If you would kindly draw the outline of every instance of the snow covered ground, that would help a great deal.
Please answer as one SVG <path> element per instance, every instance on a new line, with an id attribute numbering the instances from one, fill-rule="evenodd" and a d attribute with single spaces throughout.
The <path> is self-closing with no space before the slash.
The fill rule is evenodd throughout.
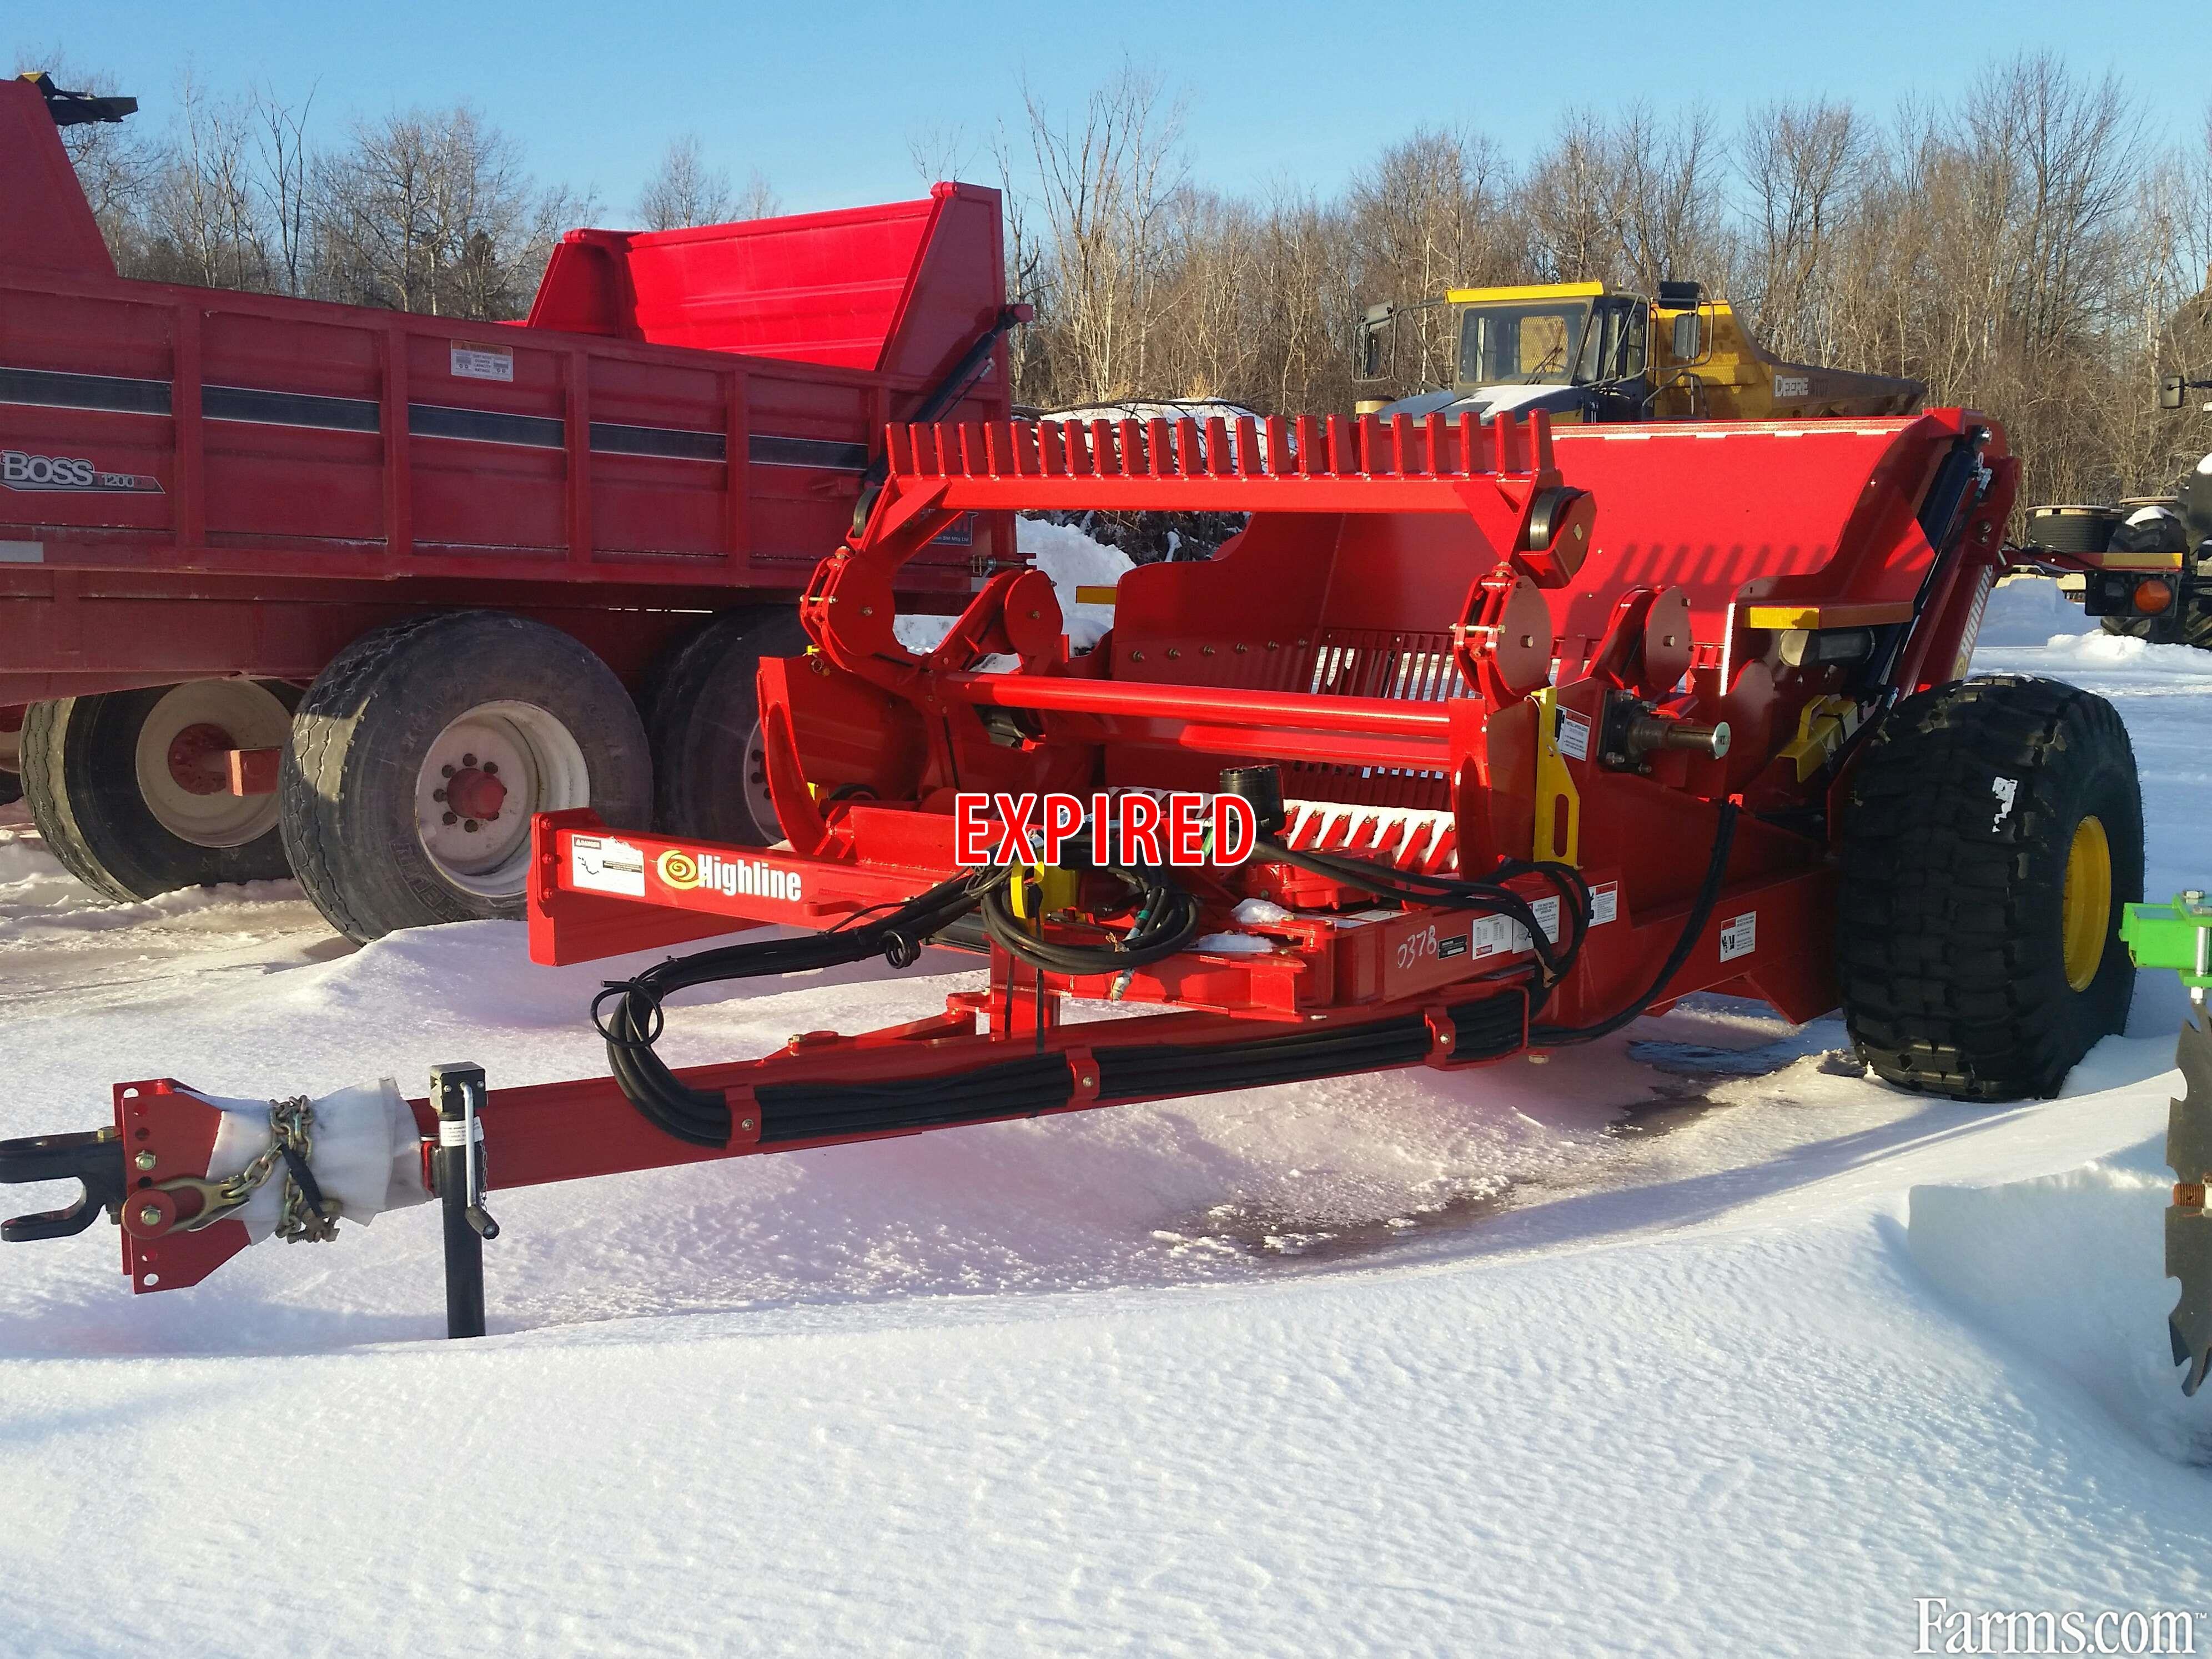
<path id="1" fill-rule="evenodd" d="M 1918 1595 L 1977 1609 L 2212 1608 L 2212 1393 L 2184 1402 L 2166 1352 L 2160 1144 L 2180 994 L 2170 975 L 2143 979 L 2130 1035 L 2101 1044 L 2057 1102 L 1979 1111 L 1894 1094 L 1822 1059 L 1842 1035 L 1712 999 L 1547 1065 L 1369 1077 L 494 1195 L 490 1340 L 444 1345 L 435 1214 L 402 1211 L 326 1247 L 258 1246 L 196 1291 L 131 1298 L 108 1231 L 0 1255 L 0 1654 L 982 1653 L 1883 1654 L 1914 1650 Z M 390 1073 L 418 1092 L 432 1061 L 471 1057 L 511 1084 L 603 1070 L 582 1008 L 607 966 L 538 971 L 507 924 L 428 930 L 349 950 L 286 884 L 103 906 L 62 876 L 17 814 L 0 827 L 0 1136 L 93 1125 L 115 1079 L 166 1074 L 228 1094 L 317 1092 Z M 2015 586 L 2001 593 L 1978 665 L 2053 673 L 2113 696 L 2134 735 L 2147 788 L 2154 895 L 2212 874 L 2212 655 L 2083 634 L 2080 614 Z M 666 1048 L 678 1061 L 762 1050 L 797 1030 L 878 1023 L 938 1008 L 959 963 L 929 960 L 905 976 L 855 969 L 734 991 L 678 1013 Z M 61 1200 L 60 1188 L 15 1188 L 11 1212 Z"/>

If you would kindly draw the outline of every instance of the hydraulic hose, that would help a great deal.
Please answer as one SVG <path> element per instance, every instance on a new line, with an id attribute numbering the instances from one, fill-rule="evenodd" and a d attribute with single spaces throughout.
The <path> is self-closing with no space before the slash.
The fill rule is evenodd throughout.
<path id="1" fill-rule="evenodd" d="M 627 1098 L 657 1127 L 689 1144 L 720 1148 L 728 1143 L 732 1123 L 721 1093 L 690 1089 L 660 1059 L 653 1048 L 665 1027 L 664 999 L 678 991 L 706 983 L 810 970 L 882 956 L 894 968 L 910 966 L 930 936 L 975 908 L 986 890 L 1006 879 L 1006 870 L 990 867 L 963 872 L 864 923 L 854 918 L 836 929 L 793 939 L 748 942 L 670 959 L 627 981 L 609 981 L 592 1003 L 592 1018 L 606 1043 L 611 1073 Z"/>
<path id="2" fill-rule="evenodd" d="M 1723 884 L 1739 809 L 1731 802 L 1722 802 L 1707 869 L 1681 932 L 1662 967 L 1643 994 L 1615 1014 L 1586 1027 L 1571 1027 L 1531 1024 L 1528 1040 L 1533 1047 L 1561 1047 L 1589 1042 L 1618 1030 L 1642 1015 L 1683 966 L 1706 925 Z"/>
<path id="3" fill-rule="evenodd" d="M 1588 885 L 1575 867 L 1561 863 L 1503 860 L 1483 878 L 1472 880 L 1412 872 L 1375 861 L 1297 848 L 1268 836 L 1258 842 L 1257 856 L 1289 864 L 1328 878 L 1411 905 L 1431 905 L 1506 915 L 1527 931 L 1547 983 L 1569 971 L 1587 931 L 1590 904 Z M 1514 877 L 1534 873 L 1546 878 L 1558 890 L 1570 925 L 1563 945 L 1552 939 L 1527 899 L 1504 884 Z"/>
<path id="4" fill-rule="evenodd" d="M 747 942 L 670 959 L 630 979 L 607 982 L 591 1005 L 593 1021 L 606 1043 L 611 1073 L 627 1098 L 657 1127 L 689 1144 L 716 1147 L 726 1146 L 732 1128 L 726 1103 L 720 1092 L 692 1089 L 678 1079 L 654 1048 L 665 1024 L 665 999 L 679 991 L 709 983 L 799 972 L 882 957 L 896 969 L 913 964 L 927 939 L 979 908 L 988 935 L 1012 955 L 1039 970 L 1072 975 L 1120 972 L 1171 956 L 1194 937 L 1202 921 L 1199 901 L 1157 872 L 1106 868 L 1133 893 L 1134 920 L 1121 934 L 1103 928 L 1096 944 L 1050 939 L 1013 913 L 1010 890 L 1013 867 L 989 866 L 965 872 L 866 921 L 857 916 L 828 932 L 792 939 Z"/>
<path id="5" fill-rule="evenodd" d="M 1099 868 L 1130 889 L 1133 921 L 1121 933 L 1101 927 L 1097 943 L 1045 937 L 1041 927 L 1014 915 L 1010 890 L 1014 868 L 993 866 L 963 872 L 867 920 L 859 915 L 826 933 L 794 939 L 746 942 L 669 960 L 629 980 L 608 982 L 592 1006 L 616 1081 L 641 1114 L 672 1137 L 702 1147 L 726 1147 L 732 1127 L 724 1095 L 685 1085 L 655 1053 L 669 994 L 706 983 L 819 969 L 881 955 L 896 969 L 911 965 L 929 938 L 977 910 L 991 939 L 1015 957 L 1043 971 L 1071 975 L 1120 972 L 1183 950 L 1202 925 L 1200 902 L 1155 870 Z M 763 1139 L 785 1140 L 1020 1114 L 1067 1104 L 1071 1090 L 1064 1056 L 1040 1054 L 958 1075 L 880 1085 L 766 1085 L 761 1091 Z M 1510 917 L 1525 929 L 1544 971 L 1528 994 L 1532 1012 L 1551 984 L 1571 969 L 1589 928 L 1589 892 L 1577 871 L 1564 864 L 1504 860 L 1481 881 L 1425 875 L 1357 858 L 1295 849 L 1263 836 L 1257 853 L 1400 902 L 1481 911 Z M 1145 1044 L 1115 1054 L 1101 1098 L 1157 1094 L 1174 1085 L 1234 1079 L 1253 1085 L 1412 1063 L 1431 1039 L 1418 1015 L 1375 1024 L 1171 1052 Z M 1528 1042 L 1548 1048 L 1591 1041 L 1638 1017 L 1680 969 L 1709 920 L 1725 874 L 1737 809 L 1723 802 L 1706 874 L 1675 945 L 1648 991 L 1615 1015 L 1589 1027 L 1529 1026 Z M 1552 941 L 1528 901 L 1503 882 L 1533 872 L 1553 884 L 1571 921 L 1564 944 Z M 1462 1045 L 1469 1056 L 1509 1052 L 1519 1037 L 1520 1014 L 1509 1025 Z M 1488 1020 L 1511 1005 L 1490 997 L 1451 1012 L 1455 1021 Z"/>
<path id="6" fill-rule="evenodd" d="M 1048 939 L 1013 913 L 1011 881 L 995 884 L 981 896 L 981 915 L 992 939 L 1019 961 L 1041 970 L 1067 975 L 1117 973 L 1165 958 L 1183 948 L 1199 933 L 1202 913 L 1197 899 L 1156 871 L 1109 867 L 1100 872 L 1120 879 L 1132 892 L 1133 920 L 1126 932 L 1094 944 Z"/>

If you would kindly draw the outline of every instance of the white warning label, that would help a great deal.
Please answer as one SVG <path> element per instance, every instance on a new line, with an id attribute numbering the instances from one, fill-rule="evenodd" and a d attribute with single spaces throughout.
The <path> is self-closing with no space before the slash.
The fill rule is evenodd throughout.
<path id="1" fill-rule="evenodd" d="M 1748 912 L 1724 921 L 1719 933 L 1719 960 L 1725 963 L 1753 953 L 1756 947 L 1756 912 Z"/>
<path id="2" fill-rule="evenodd" d="M 1527 928 L 1516 920 L 1500 915 L 1480 917 L 1472 926 L 1469 937 L 1472 957 L 1478 960 L 1495 955 L 1524 953 L 1532 950 L 1532 941 Z M 1531 901 L 1530 908 L 1548 939 L 1556 942 L 1560 936 L 1559 897 L 1553 896 Z"/>
<path id="3" fill-rule="evenodd" d="M 615 837 L 575 835 L 571 837 L 571 885 L 578 889 L 642 898 L 645 890 L 645 861 L 641 848 Z"/>
<path id="4" fill-rule="evenodd" d="M 1618 883 L 1607 883 L 1592 887 L 1589 893 L 1590 902 L 1589 925 L 1593 927 L 1612 922 L 1617 919 L 1619 908 Z"/>
<path id="5" fill-rule="evenodd" d="M 1472 926 L 1470 935 L 1472 957 L 1477 960 L 1525 948 L 1526 932 L 1501 915 L 1479 917 Z M 1518 946 L 1514 941 L 1517 933 L 1524 942 Z"/>
<path id="6" fill-rule="evenodd" d="M 450 373 L 456 377 L 512 383 L 515 377 L 514 353 L 511 348 L 455 341 L 450 343 Z"/>
<path id="7" fill-rule="evenodd" d="M 1570 711 L 1561 710 L 1559 716 L 1558 748 L 1563 757 L 1577 760 L 1587 760 L 1589 752 L 1591 736 L 1591 722 L 1583 716 Z"/>

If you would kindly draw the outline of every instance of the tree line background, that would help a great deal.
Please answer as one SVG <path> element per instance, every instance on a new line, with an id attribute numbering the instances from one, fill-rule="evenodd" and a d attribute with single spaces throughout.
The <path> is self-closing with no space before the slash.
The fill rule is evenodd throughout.
<path id="1" fill-rule="evenodd" d="M 1425 126 L 1382 147 L 1332 194 L 1287 184 L 1237 195 L 1198 183 L 1183 135 L 1184 103 L 1156 76 L 1126 67 L 1075 108 L 1054 108 L 1024 92 L 1019 111 L 989 132 L 917 131 L 908 149 L 919 175 L 988 178 L 1006 191 L 1009 289 L 1039 308 L 1013 343 L 1016 399 L 1044 408 L 1146 398 L 1227 398 L 1267 414 L 1348 410 L 1355 397 L 1352 325 L 1368 304 L 1437 295 L 1451 285 L 1598 278 L 1647 292 L 1662 276 L 1695 279 L 1735 304 L 1771 351 L 1789 358 L 1923 380 L 1932 404 L 1967 403 L 2000 417 L 2028 466 L 2027 501 L 2160 493 L 2212 444 L 2212 416 L 2156 410 L 2156 375 L 2212 371 L 2212 112 L 2179 143 L 2170 112 L 2143 109 L 2120 82 L 2039 56 L 1990 63 L 1950 100 L 1875 112 L 1839 100 L 1771 100 L 1729 123 L 1699 103 L 1577 111 L 1524 162 L 1479 131 Z M 517 143 L 469 105 L 327 123 L 312 97 L 211 85 L 188 73 L 155 117 L 64 131 L 79 174 L 124 274 L 478 319 L 520 316 L 561 231 L 597 219 L 659 228 L 776 212 L 777 194 L 757 172 L 738 185 L 690 134 L 675 137 L 639 202 L 609 205 L 588 191 L 532 179 Z M 1449 319 L 1438 311 L 1413 324 L 1391 392 L 1450 378 Z M 98 74 L 29 62 L 70 86 L 114 91 Z"/>

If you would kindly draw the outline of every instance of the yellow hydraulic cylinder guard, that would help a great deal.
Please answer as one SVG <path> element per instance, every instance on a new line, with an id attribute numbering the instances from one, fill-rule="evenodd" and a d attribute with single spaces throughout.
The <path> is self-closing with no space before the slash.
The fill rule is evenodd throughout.
<path id="1" fill-rule="evenodd" d="M 1539 862 L 1578 863 L 1580 796 L 1559 747 L 1561 716 L 1554 688 L 1546 687 L 1535 695 L 1539 708 L 1535 768 L 1535 805 L 1533 858 Z"/>

